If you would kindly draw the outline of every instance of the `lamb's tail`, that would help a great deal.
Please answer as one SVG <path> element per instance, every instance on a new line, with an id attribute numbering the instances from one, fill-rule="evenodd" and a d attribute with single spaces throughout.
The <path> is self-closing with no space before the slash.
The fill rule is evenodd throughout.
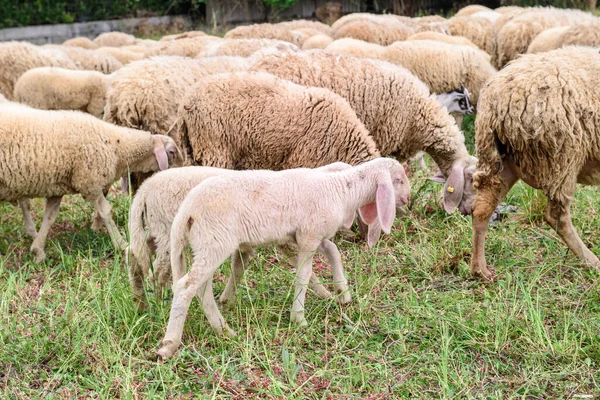
<path id="1" fill-rule="evenodd" d="M 146 203 L 144 193 L 140 192 L 133 199 L 129 215 L 129 228 L 130 242 L 127 253 L 128 257 L 129 277 L 133 292 L 136 299 L 145 302 L 145 297 L 143 287 L 144 272 L 148 270 L 150 262 L 150 250 L 147 242 L 148 234 L 144 228 L 144 216 Z"/>
<path id="2" fill-rule="evenodd" d="M 178 212 L 173 222 L 171 230 L 170 239 L 171 251 L 170 251 L 173 282 L 173 287 L 175 287 L 176 282 L 185 275 L 185 263 L 184 250 L 188 241 L 187 237 L 190 229 L 192 220 L 187 213 Z"/>

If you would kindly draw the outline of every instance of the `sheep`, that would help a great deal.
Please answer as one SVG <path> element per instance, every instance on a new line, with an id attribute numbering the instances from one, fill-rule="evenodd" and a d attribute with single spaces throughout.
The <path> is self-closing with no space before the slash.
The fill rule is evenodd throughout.
<path id="1" fill-rule="evenodd" d="M 244 26 L 239 26 L 227 32 L 224 36 L 225 39 L 248 39 L 252 38 L 257 39 L 274 39 L 286 41 L 297 45 L 302 46 L 304 40 L 308 38 L 306 29 L 312 30 L 314 34 L 322 33 L 328 35 L 331 33 L 331 28 L 319 22 L 302 20 L 291 21 L 274 24 L 256 24 Z"/>
<path id="2" fill-rule="evenodd" d="M 172 222 L 179 207 L 191 189 L 210 177 L 235 173 L 234 170 L 193 166 L 166 170 L 151 177 L 140 186 L 131 204 L 129 221 L 130 243 L 128 250 L 129 262 L 129 277 L 137 308 L 145 308 L 146 298 L 143 289 L 143 278 L 149 275 L 155 289 L 161 291 L 171 280 L 170 256 L 170 233 Z M 351 298 L 340 262 L 341 258 L 334 244 L 328 241 L 324 245 L 325 254 L 330 262 L 334 275 L 336 291 L 340 294 L 339 301 L 343 304 L 350 302 Z M 221 303 L 232 303 L 235 297 L 235 281 L 239 281 L 241 264 L 240 253 L 235 252 L 232 258 L 232 283 L 221 297 Z M 312 287 L 319 296 L 326 298 L 331 297 L 331 293 L 318 282 L 318 278 L 313 274 L 311 281 Z M 341 170 L 351 167 L 343 163 L 335 163 L 318 169 L 330 171 Z M 156 254 L 152 270 L 150 270 L 150 253 Z M 241 257 L 247 259 L 248 253 Z"/>
<path id="3" fill-rule="evenodd" d="M 501 68 L 519 55 L 526 52 L 530 44 L 537 35 L 546 29 L 559 26 L 564 26 L 582 22 L 592 22 L 597 21 L 597 18 L 588 13 L 583 12 L 579 10 L 565 10 L 561 9 L 547 8 L 522 13 L 514 17 L 503 25 L 496 38 L 497 42 L 496 52 L 492 54 L 492 61 L 497 68 Z"/>
<path id="4" fill-rule="evenodd" d="M 53 57 L 46 49 L 24 42 L 8 42 L 6 43 L 0 43 L 0 65 L 3 65 L 0 69 L 0 93 L 8 100 L 14 100 L 14 86 L 21 75 L 30 69 L 38 67 L 49 66 L 54 66 L 72 69 L 77 69 L 76 65 L 69 59 L 65 57 L 63 58 Z"/>
<path id="5" fill-rule="evenodd" d="M 104 120 L 117 125 L 136 128 L 162 134 L 169 134 L 176 119 L 178 106 L 186 91 L 199 79 L 209 74 L 247 69 L 246 60 L 232 57 L 212 57 L 195 60 L 187 58 L 168 56 L 160 56 L 133 62 L 112 75 L 107 92 L 107 99 L 104 114 Z"/>
<path id="6" fill-rule="evenodd" d="M 110 55 L 115 58 L 124 65 L 134 61 L 139 60 L 145 57 L 143 52 L 138 52 L 127 50 L 122 47 L 100 47 L 94 51 Z"/>
<path id="7" fill-rule="evenodd" d="M 564 26 L 548 29 L 537 35 L 528 48 L 527 53 L 537 53 L 556 49 L 570 45 L 578 45 L 594 47 L 600 46 L 600 23 L 585 23 L 568 26 Z"/>
<path id="8" fill-rule="evenodd" d="M 70 39 L 63 42 L 63 46 L 72 46 L 79 47 L 91 50 L 97 49 L 99 46 L 87 37 L 77 37 Z"/>
<path id="9" fill-rule="evenodd" d="M 305 42 L 309 39 L 314 36 L 321 35 L 326 35 L 318 30 L 311 28 L 300 28 L 296 29 L 290 30 L 290 34 L 292 35 L 293 39 L 293 43 L 300 47 L 303 47 Z"/>
<path id="10" fill-rule="evenodd" d="M 111 55 L 104 53 L 73 46 L 51 45 L 44 45 L 43 48 L 53 50 L 59 53 L 63 53 L 74 62 L 78 69 L 89 70 L 95 70 L 106 74 L 110 74 L 124 66 L 118 59 Z"/>
<path id="11" fill-rule="evenodd" d="M 450 44 L 470 46 L 478 49 L 480 48 L 468 39 L 460 36 L 453 36 L 442 34 L 438 32 L 427 31 L 418 33 L 412 35 L 406 39 L 407 41 L 418 40 L 430 40 L 439 41 Z"/>
<path id="12" fill-rule="evenodd" d="M 99 47 L 119 47 L 123 46 L 136 44 L 137 39 L 132 35 L 121 32 L 105 32 L 96 37 L 93 41 Z"/>
<path id="13" fill-rule="evenodd" d="M 361 58 L 371 58 L 378 59 L 383 51 L 384 47 L 374 43 L 371 43 L 356 39 L 350 38 L 344 38 L 342 39 L 338 39 L 330 43 L 325 49 L 327 52 L 345 54 Z"/>
<path id="14" fill-rule="evenodd" d="M 426 40 L 419 41 L 398 42 L 384 48 L 381 54 L 380 59 L 405 67 L 429 86 L 431 92 L 440 93 L 449 91 L 464 85 L 469 91 L 473 103 L 477 104 L 480 89 L 486 80 L 496 72 L 483 53 L 476 49 L 466 46 L 461 46 Z"/>
<path id="15" fill-rule="evenodd" d="M 470 18 L 483 18 L 488 20 L 492 23 L 494 22 L 503 16 L 504 15 L 495 11 L 481 11 L 471 15 Z"/>
<path id="16" fill-rule="evenodd" d="M 339 29 L 344 25 L 358 21 L 368 20 L 373 21 L 380 23 L 398 23 L 398 22 L 410 27 L 413 27 L 417 25 L 418 20 L 408 17 L 390 14 L 385 14 L 379 15 L 367 13 L 352 13 L 346 15 L 342 17 L 332 24 L 331 28 L 333 32 L 337 31 Z"/>
<path id="17" fill-rule="evenodd" d="M 309 38 L 304 42 L 302 46 L 302 50 L 321 49 L 325 49 L 329 44 L 333 42 L 333 38 L 327 35 L 323 34 L 319 34 Z"/>
<path id="18" fill-rule="evenodd" d="M 333 39 L 352 38 L 362 40 L 368 42 L 386 46 L 395 42 L 405 40 L 415 32 L 414 29 L 398 22 L 381 22 L 369 19 L 365 19 L 348 23 L 343 25 L 334 32 Z"/>
<path id="19" fill-rule="evenodd" d="M 250 70 L 267 72 L 301 85 L 327 88 L 346 99 L 370 133 L 383 156 L 392 155 L 400 161 L 407 161 L 419 151 L 426 151 L 437 164 L 446 182 L 444 193 L 444 207 L 447 212 L 452 212 L 458 208 L 463 214 L 469 214 L 473 189 L 466 183 L 474 168 L 474 160 L 467 152 L 462 134 L 452 118 L 430 93 L 426 85 L 404 68 L 376 60 L 363 59 L 317 51 L 309 51 L 295 54 L 273 55 L 265 58 L 250 68 Z"/>
<path id="20" fill-rule="evenodd" d="M 580 239 L 571 222 L 570 207 L 578 183 L 589 185 L 600 185 L 599 155 L 600 127 L 598 120 L 598 98 L 596 89 L 600 83 L 600 58 L 596 49 L 572 46 L 543 53 L 525 55 L 510 63 L 487 82 L 481 96 L 476 124 L 476 140 L 479 158 L 474 184 L 478 190 L 473 207 L 473 250 L 471 260 L 471 273 L 487 281 L 495 278 L 485 262 L 485 237 L 489 220 L 495 208 L 519 179 L 533 187 L 542 190 L 548 200 L 545 213 L 545 220 L 559 235 L 574 254 L 600 270 L 600 261 Z"/>
<path id="21" fill-rule="evenodd" d="M 491 11 L 493 10 L 483 5 L 471 4 L 460 9 L 460 10 L 454 15 L 458 17 L 463 16 L 469 16 L 475 13 L 483 11 Z"/>
<path id="22" fill-rule="evenodd" d="M 188 38 L 200 37 L 204 36 L 208 36 L 205 32 L 201 31 L 189 31 L 182 33 L 178 34 L 166 35 L 161 38 L 160 41 L 167 41 L 183 39 Z"/>
<path id="23" fill-rule="evenodd" d="M 446 25 L 448 28 L 451 35 L 464 37 L 471 41 L 475 44 L 482 50 L 490 53 L 492 30 L 492 24 L 487 18 L 473 17 L 458 17 L 456 16 L 449 19 Z"/>
<path id="24" fill-rule="evenodd" d="M 195 58 L 215 56 L 235 56 L 248 57 L 257 51 L 267 47 L 273 47 L 278 45 L 283 46 L 294 46 L 288 42 L 271 39 L 225 39 L 220 41 L 216 41 L 209 44 L 201 51 L 198 54 Z M 299 51 L 299 48 L 294 49 Z"/>
<path id="25" fill-rule="evenodd" d="M 217 37 L 207 35 L 207 36 L 194 37 L 162 42 L 157 46 L 150 47 L 144 54 L 145 57 L 149 57 L 159 55 L 166 55 L 186 57 L 194 57 L 212 43 L 222 41 L 222 39 Z"/>
<path id="26" fill-rule="evenodd" d="M 47 199 L 43 223 L 31 247 L 35 262 L 42 262 L 45 258 L 44 245 L 50 228 L 57 216 L 62 195 L 79 193 L 95 207 L 97 215 L 104 222 L 115 248 L 124 247 L 124 242 L 110 215 L 111 207 L 104 195 L 115 181 L 131 171 L 149 172 L 168 168 L 169 163 L 178 163 L 181 159 L 179 151 L 171 138 L 111 125 L 89 115 L 74 111 L 53 111 L 37 110 L 20 104 L 9 102 L 0 105 L 0 201 L 20 201 L 41 196 Z"/>
<path id="27" fill-rule="evenodd" d="M 303 87 L 264 73 L 237 72 L 233 73 L 212 75 L 198 81 L 195 86 L 189 89 L 178 110 L 175 137 L 176 143 L 183 143 L 190 160 L 199 165 L 233 169 L 270 169 L 275 170 L 302 167 L 312 168 L 339 161 L 354 165 L 380 156 L 375 143 L 346 101 L 327 89 Z"/>
<path id="28" fill-rule="evenodd" d="M 14 95 L 15 100 L 35 108 L 49 110 L 82 110 L 101 119 L 106 99 L 106 88 L 108 84 L 108 76 L 96 71 L 75 71 L 54 67 L 42 67 L 29 70 L 20 77 L 15 86 Z"/>
<path id="29" fill-rule="evenodd" d="M 396 208 L 408 202 L 410 186 L 401 164 L 394 160 L 382 158 L 339 172 L 308 171 L 304 169 L 281 171 L 241 171 L 208 179 L 192 189 L 182 204 L 173 222 L 171 233 L 171 259 L 174 287 L 174 296 L 167 330 L 157 355 L 162 358 L 172 357 L 181 341 L 183 327 L 193 295 L 202 296 L 203 309 L 211 327 L 218 334 L 235 335 L 220 313 L 213 298 L 212 283 L 213 274 L 222 262 L 237 249 L 248 251 L 255 247 L 271 243 L 292 245 L 298 251 L 294 301 L 291 311 L 291 321 L 300 326 L 308 325 L 304 315 L 304 300 L 312 269 L 312 257 L 323 241 L 332 237 L 341 226 L 349 226 L 357 210 L 369 227 L 369 235 L 375 243 L 381 229 L 388 234 L 393 224 Z M 182 258 L 184 248 L 189 242 L 194 256 L 194 264 L 186 275 Z"/>

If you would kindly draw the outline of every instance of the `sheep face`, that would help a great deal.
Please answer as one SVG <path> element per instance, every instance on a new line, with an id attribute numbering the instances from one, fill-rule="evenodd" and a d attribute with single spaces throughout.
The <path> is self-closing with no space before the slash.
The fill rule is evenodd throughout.
<path id="1" fill-rule="evenodd" d="M 136 165 L 132 168 L 132 172 L 150 172 L 154 171 L 165 170 L 172 166 L 180 166 L 183 161 L 183 156 L 172 138 L 162 135 L 152 135 L 152 153 L 148 155 L 136 163 Z"/>
<path id="2" fill-rule="evenodd" d="M 458 208 L 463 215 L 470 215 L 472 211 L 472 204 L 476 194 L 476 190 L 473 185 L 473 177 L 476 167 L 476 160 L 473 156 L 471 161 L 465 164 L 463 161 L 457 161 L 453 167 L 449 177 L 446 179 L 441 172 L 430 179 L 436 182 L 445 183 L 440 204 L 448 213 L 452 213 Z"/>

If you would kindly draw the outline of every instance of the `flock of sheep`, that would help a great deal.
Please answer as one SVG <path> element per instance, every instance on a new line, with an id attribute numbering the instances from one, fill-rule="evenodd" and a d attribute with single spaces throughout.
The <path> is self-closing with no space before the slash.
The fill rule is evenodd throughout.
<path id="1" fill-rule="evenodd" d="M 329 260 L 338 302 L 348 303 L 351 297 L 338 249 L 330 238 L 356 221 L 370 246 L 377 242 L 381 230 L 390 233 L 397 208 L 409 203 L 410 185 L 400 162 L 414 161 L 427 152 L 440 170 L 432 179 L 444 183 L 442 204 L 449 214 L 457 209 L 474 220 L 471 272 L 485 281 L 495 279 L 485 262 L 485 236 L 491 214 L 519 178 L 548 196 L 546 219 L 574 253 L 598 269 L 600 262 L 575 233 L 568 211 L 577 183 L 600 185 L 600 99 L 595 91 L 600 79 L 600 19 L 582 11 L 547 8 L 502 7 L 495 10 L 471 4 L 449 19 L 436 16 L 413 18 L 393 15 L 349 14 L 329 26 L 308 20 L 236 27 L 220 38 L 197 31 L 163 37 L 160 41 L 143 40 L 118 32 L 105 33 L 93 40 L 78 37 L 59 45 L 37 46 L 22 42 L 0 43 L 0 201 L 18 202 L 24 215 L 25 232 L 34 238 L 31 251 L 36 263 L 45 260 L 44 243 L 64 195 L 79 193 L 96 208 L 92 228 L 106 227 L 115 247 L 126 250 L 134 299 L 141 309 L 146 305 L 143 283 L 148 276 L 157 290 L 173 285 L 174 296 L 166 335 L 158 355 L 171 358 L 181 341 L 183 326 L 191 300 L 197 295 L 212 328 L 218 333 L 232 335 L 213 297 L 212 278 L 216 269 L 231 255 L 233 268 L 220 302 L 231 302 L 254 247 L 275 243 L 288 253 L 297 270 L 291 320 L 304 326 L 304 299 L 309 286 L 321 297 L 333 296 L 312 271 L 312 257 L 317 250 Z M 118 180 L 135 191 L 129 217 L 129 243 L 124 240 L 112 218 L 107 191 Z M 476 132 L 478 159 L 468 153 L 460 127 L 461 115 L 473 113 L 477 107 Z M 29 210 L 29 198 L 47 198 L 42 226 L 37 232 Z M 184 248 L 192 248 L 193 263 L 187 274 Z"/>

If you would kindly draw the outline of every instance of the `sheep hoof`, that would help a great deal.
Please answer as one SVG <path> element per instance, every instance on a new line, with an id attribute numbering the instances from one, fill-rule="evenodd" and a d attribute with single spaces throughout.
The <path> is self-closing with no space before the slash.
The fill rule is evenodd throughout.
<path id="1" fill-rule="evenodd" d="M 304 311 L 294 312 L 293 310 L 291 313 L 291 318 L 292 322 L 294 322 L 296 326 L 301 327 L 309 326 L 304 316 Z"/>
<path id="2" fill-rule="evenodd" d="M 41 263 L 45 258 L 45 253 L 43 249 L 36 247 L 32 247 L 31 250 L 33 257 L 35 263 Z"/>
<path id="3" fill-rule="evenodd" d="M 339 304 L 347 304 L 351 302 L 352 300 L 351 294 L 349 290 L 347 288 L 346 290 L 339 294 L 338 295 L 337 300 Z"/>
<path id="4" fill-rule="evenodd" d="M 170 340 L 165 340 L 162 342 L 162 346 L 157 352 L 158 357 L 162 359 L 167 359 L 173 357 L 177 349 L 178 345 L 178 343 L 176 343 Z"/>
<path id="5" fill-rule="evenodd" d="M 91 229 L 96 232 L 100 232 L 104 226 L 103 222 L 102 220 L 94 219 L 91 225 Z"/>
<path id="6" fill-rule="evenodd" d="M 489 269 L 484 267 L 484 268 L 472 272 L 472 275 L 485 283 L 488 283 L 497 281 L 497 276 L 493 270 L 493 268 Z"/>
<path id="7" fill-rule="evenodd" d="M 223 335 L 229 338 L 233 338 L 237 336 L 237 333 L 233 330 L 227 326 L 225 326 L 225 328 L 223 332 Z"/>
<path id="8" fill-rule="evenodd" d="M 224 306 L 232 306 L 235 302 L 235 298 L 234 294 L 233 296 L 229 293 L 223 292 L 220 297 L 219 299 L 219 303 Z"/>

